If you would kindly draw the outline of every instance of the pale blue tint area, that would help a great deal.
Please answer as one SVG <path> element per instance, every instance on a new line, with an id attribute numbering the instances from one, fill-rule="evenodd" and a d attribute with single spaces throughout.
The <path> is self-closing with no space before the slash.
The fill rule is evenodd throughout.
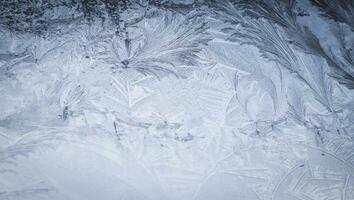
<path id="1" fill-rule="evenodd" d="M 297 0 L 71 0 L 0 0 L 0 200 L 266 200 L 354 200 L 354 0 Z"/>

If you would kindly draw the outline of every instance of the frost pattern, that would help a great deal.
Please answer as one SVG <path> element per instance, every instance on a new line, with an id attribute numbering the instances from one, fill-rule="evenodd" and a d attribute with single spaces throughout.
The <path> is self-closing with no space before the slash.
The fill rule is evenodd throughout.
<path id="1" fill-rule="evenodd" d="M 122 1 L 98 0 L 22 1 L 0 1 L 0 199 L 151 199 L 194 199 L 198 200 L 231 199 L 268 200 L 301 199 L 333 199 L 354 200 L 354 102 L 353 1 L 305 0 L 294 1 L 282 0 L 185 0 L 126 0 Z"/>

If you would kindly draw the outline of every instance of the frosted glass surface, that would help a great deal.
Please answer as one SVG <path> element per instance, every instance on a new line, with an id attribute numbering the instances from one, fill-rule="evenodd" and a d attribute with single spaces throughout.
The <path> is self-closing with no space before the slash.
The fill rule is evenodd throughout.
<path id="1" fill-rule="evenodd" d="M 138 0 L 20 1 L 0 1 L 0 199 L 19 200 L 223 200 L 354 200 L 354 2 L 322 0 L 311 1 L 261 0 L 158 0 L 148 1 Z"/>

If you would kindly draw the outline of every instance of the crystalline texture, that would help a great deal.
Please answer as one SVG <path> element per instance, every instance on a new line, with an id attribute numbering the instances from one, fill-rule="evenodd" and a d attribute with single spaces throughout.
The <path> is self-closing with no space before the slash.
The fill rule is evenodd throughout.
<path id="1" fill-rule="evenodd" d="M 73 0 L 45 1 L 1 0 L 0 8 L 0 199 L 59 199 L 80 199 L 178 200 L 182 199 L 209 200 L 245 199 L 250 200 L 335 199 L 354 200 L 354 62 L 353 1 L 305 0 L 294 1 L 242 0 L 150 0 Z"/>

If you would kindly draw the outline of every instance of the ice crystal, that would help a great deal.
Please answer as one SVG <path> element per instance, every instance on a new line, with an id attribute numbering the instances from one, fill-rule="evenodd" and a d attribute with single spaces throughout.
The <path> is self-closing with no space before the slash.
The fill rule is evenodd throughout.
<path id="1" fill-rule="evenodd" d="M 305 0 L 292 1 L 288 0 L 130 0 L 119 1 L 107 0 L 9 1 L 1 0 L 0 8 L 0 199 L 151 199 L 196 199 L 200 200 L 217 199 L 277 200 L 292 199 L 333 199 L 352 200 L 354 196 L 354 102 L 353 1 Z"/>

